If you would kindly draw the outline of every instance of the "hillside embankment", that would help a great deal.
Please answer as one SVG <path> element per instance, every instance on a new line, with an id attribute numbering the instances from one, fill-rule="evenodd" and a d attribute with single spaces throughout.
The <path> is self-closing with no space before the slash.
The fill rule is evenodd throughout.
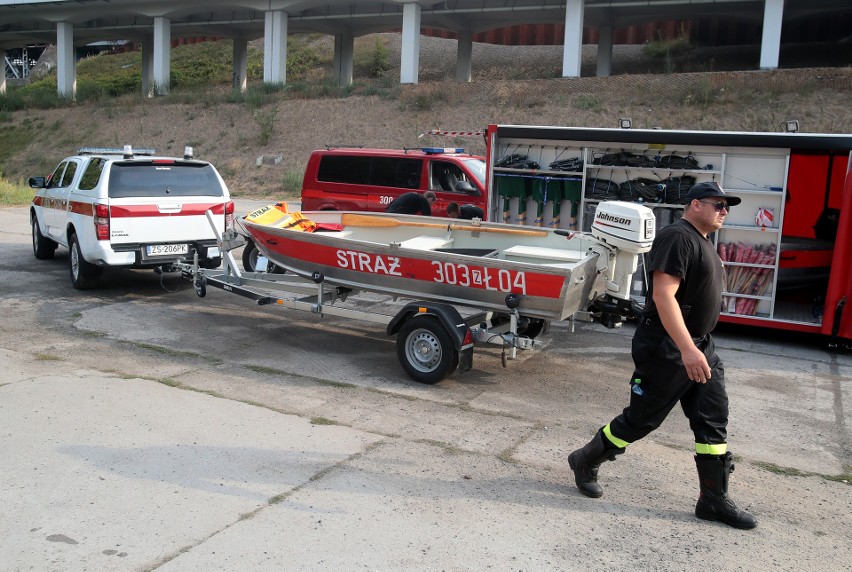
<path id="1" fill-rule="evenodd" d="M 125 144 L 154 148 L 162 154 L 182 154 L 185 145 L 194 146 L 196 156 L 215 163 L 237 196 L 270 197 L 294 196 L 310 151 L 329 145 L 353 145 L 394 148 L 427 144 L 462 146 L 473 152 L 485 151 L 482 138 L 454 139 L 419 136 L 431 129 L 477 131 L 492 123 L 599 127 L 616 127 L 619 117 L 631 117 L 636 128 L 754 131 L 779 131 L 783 120 L 798 119 L 803 132 L 849 133 L 852 129 L 852 67 L 803 67 L 770 71 L 736 70 L 735 54 L 728 50 L 690 54 L 688 59 L 661 61 L 644 55 L 638 46 L 616 46 L 612 77 L 594 78 L 594 46 L 584 48 L 582 78 L 548 77 L 560 74 L 561 46 L 518 47 L 474 45 L 472 83 L 454 81 L 454 40 L 423 38 L 419 85 L 397 86 L 398 66 L 374 90 L 357 90 L 363 95 L 307 96 L 301 91 L 285 91 L 270 98 L 261 106 L 226 102 L 226 98 L 187 94 L 150 99 L 128 96 L 91 104 L 83 103 L 56 109 L 18 111 L 11 114 L 10 127 L 35 130 L 28 144 L 14 147 L 0 165 L 5 177 L 15 180 L 49 172 L 59 159 L 80 146 L 119 147 Z M 393 34 L 385 35 L 391 62 L 398 62 L 398 40 Z M 665 73 L 671 69 L 696 69 L 703 56 L 705 71 Z M 277 164 L 257 164 L 262 156 L 281 157 Z M 743 48 L 741 69 L 755 56 Z"/>

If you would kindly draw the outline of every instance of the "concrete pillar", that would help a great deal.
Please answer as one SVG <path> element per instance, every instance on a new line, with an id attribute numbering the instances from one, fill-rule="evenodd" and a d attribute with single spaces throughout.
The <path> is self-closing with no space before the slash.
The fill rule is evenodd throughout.
<path id="1" fill-rule="evenodd" d="M 170 91 L 170 60 L 171 40 L 170 19 L 163 17 L 154 17 L 153 55 L 153 90 L 155 95 L 167 95 Z"/>
<path id="2" fill-rule="evenodd" d="M 5 49 L 0 48 L 0 63 L 3 67 L 4 72 L 0 76 L 0 95 L 5 95 L 7 88 L 7 83 L 5 70 L 6 70 L 5 64 L 6 58 L 6 53 Z"/>
<path id="3" fill-rule="evenodd" d="M 460 82 L 470 82 L 472 77 L 472 54 L 473 34 L 471 30 L 462 30 L 458 32 L 457 59 L 457 68 L 456 79 Z"/>
<path id="4" fill-rule="evenodd" d="M 244 39 L 236 38 L 233 41 L 233 89 L 243 94 L 247 88 L 247 70 L 248 48 L 248 41 Z"/>
<path id="5" fill-rule="evenodd" d="M 153 50 L 154 41 L 153 34 L 146 36 L 142 41 L 141 60 L 141 75 L 142 93 L 144 97 L 150 98 L 154 96 L 154 78 L 153 74 L 154 60 L 154 48 Z"/>
<path id="6" fill-rule="evenodd" d="M 333 63 L 334 79 L 339 87 L 345 87 L 353 84 L 354 54 L 354 35 L 348 33 L 335 35 L 334 44 L 334 59 Z"/>
<path id="7" fill-rule="evenodd" d="M 75 58 L 73 42 L 73 25 L 66 22 L 58 22 L 57 27 L 56 58 L 57 72 L 57 92 L 59 97 L 74 100 L 76 95 L 76 85 Z"/>
<path id="8" fill-rule="evenodd" d="M 264 57 L 264 83 L 282 84 L 286 83 L 287 41 L 288 14 L 280 10 L 274 10 L 265 12 Z"/>
<path id="9" fill-rule="evenodd" d="M 613 36 L 612 31 L 612 27 L 600 27 L 598 33 L 598 42 L 596 67 L 596 77 L 610 77 L 612 70 Z"/>
<path id="10" fill-rule="evenodd" d="M 417 84 L 419 71 L 419 45 L 420 33 L 421 5 L 414 3 L 406 3 L 403 7 L 403 25 L 401 43 L 401 66 L 400 83 L 405 84 Z"/>
<path id="11" fill-rule="evenodd" d="M 781 32 L 783 19 L 784 0 L 765 0 L 764 16 L 760 60 L 760 69 L 777 69 L 779 64 Z"/>
<path id="12" fill-rule="evenodd" d="M 584 0 L 566 0 L 565 29 L 563 55 L 563 64 L 562 77 L 580 77 L 581 69 L 582 41 L 584 6 Z"/>

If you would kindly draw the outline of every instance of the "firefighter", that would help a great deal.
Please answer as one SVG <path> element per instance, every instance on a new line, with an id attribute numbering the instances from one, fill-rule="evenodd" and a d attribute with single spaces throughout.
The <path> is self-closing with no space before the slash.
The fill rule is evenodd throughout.
<path id="1" fill-rule="evenodd" d="M 446 207 L 447 216 L 451 218 L 457 218 L 471 220 L 475 218 L 484 219 L 484 212 L 482 208 L 470 204 L 460 205 L 455 202 L 450 202 Z"/>
<path id="2" fill-rule="evenodd" d="M 595 498 L 602 496 L 603 491 L 597 480 L 599 466 L 605 461 L 612 461 L 630 445 L 658 428 L 679 401 L 695 437 L 695 460 L 701 490 L 694 513 L 701 519 L 718 521 L 737 528 L 751 529 L 758 523 L 751 514 L 738 508 L 728 494 L 729 473 L 734 469 L 727 446 L 728 399 L 725 388 L 724 368 L 716 353 L 711 334 L 719 318 L 724 280 L 723 265 L 708 235 L 720 229 L 730 208 L 740 203 L 741 199 L 724 193 L 716 182 L 694 184 L 686 196 L 683 218 L 661 230 L 655 239 L 646 265 L 652 276 L 643 314 L 632 341 L 632 356 L 636 367 L 630 382 L 631 389 L 629 406 L 596 434 L 588 444 L 570 454 L 568 460 L 578 488 L 584 495 Z"/>
<path id="3" fill-rule="evenodd" d="M 410 214 L 426 216 L 432 216 L 431 208 L 436 200 L 435 192 L 427 191 L 423 194 L 412 192 L 408 192 L 399 196 L 386 207 L 385 212 L 399 214 Z"/>

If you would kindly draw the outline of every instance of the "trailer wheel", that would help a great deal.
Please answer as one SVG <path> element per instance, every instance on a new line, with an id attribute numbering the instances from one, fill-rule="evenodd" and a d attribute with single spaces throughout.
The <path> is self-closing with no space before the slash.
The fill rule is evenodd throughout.
<path id="1" fill-rule="evenodd" d="M 207 290 L 207 282 L 206 277 L 202 276 L 196 280 L 194 285 L 195 291 L 198 297 L 202 298 L 206 296 Z"/>
<path id="2" fill-rule="evenodd" d="M 449 336 L 438 319 L 430 316 L 423 316 L 410 319 L 401 327 L 397 339 L 397 350 L 398 358 L 403 368 L 410 377 L 420 383 L 434 384 L 442 380 L 450 374 L 459 363 L 458 351 L 454 347 Z"/>

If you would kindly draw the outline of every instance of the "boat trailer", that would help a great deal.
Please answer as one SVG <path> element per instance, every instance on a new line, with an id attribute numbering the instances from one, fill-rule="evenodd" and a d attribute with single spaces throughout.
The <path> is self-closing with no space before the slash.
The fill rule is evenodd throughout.
<path id="1" fill-rule="evenodd" d="M 396 349 L 401 366 L 412 379 L 420 383 L 435 384 L 455 372 L 463 373 L 471 369 L 475 343 L 502 346 L 501 362 L 505 368 L 508 360 L 517 358 L 517 350 L 534 349 L 536 336 L 548 332 L 549 321 L 521 316 L 517 310 L 520 300 L 517 294 L 506 295 L 506 313 L 474 309 L 472 314 L 463 316 L 455 305 L 436 301 L 412 300 L 394 314 L 384 314 L 343 306 L 347 298 L 361 291 L 385 294 L 379 290 L 354 289 L 329 283 L 321 273 L 315 272 L 309 280 L 295 275 L 272 272 L 247 272 L 238 267 L 233 252 L 246 244 L 245 238 L 231 229 L 220 235 L 214 225 L 210 211 L 206 215 L 216 233 L 223 267 L 215 269 L 202 268 L 196 253 L 192 263 L 180 262 L 175 265 L 185 279 L 191 282 L 198 297 L 205 297 L 210 286 L 256 301 L 257 305 L 273 305 L 323 316 L 333 316 L 385 325 L 388 336 L 397 336 Z M 592 321 L 593 315 L 588 312 L 580 312 L 569 318 L 572 332 L 574 320 Z"/>

